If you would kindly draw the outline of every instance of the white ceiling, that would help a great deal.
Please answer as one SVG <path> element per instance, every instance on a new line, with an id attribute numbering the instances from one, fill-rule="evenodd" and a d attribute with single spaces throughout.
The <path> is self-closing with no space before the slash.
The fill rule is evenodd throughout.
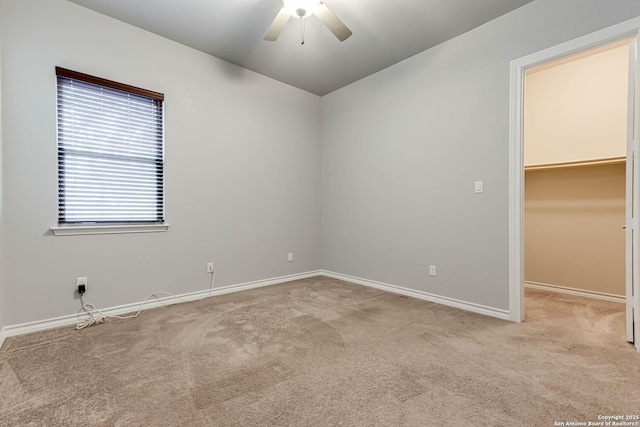
<path id="1" fill-rule="evenodd" d="M 314 15 L 306 19 L 305 45 L 300 45 L 300 22 L 291 19 L 276 42 L 263 41 L 263 37 L 282 5 L 281 0 L 69 0 L 78 4 L 181 43 L 261 74 L 322 96 L 465 32 L 532 1 L 528 0 L 324 0 L 325 4 L 353 31 L 353 35 L 341 44 Z"/>

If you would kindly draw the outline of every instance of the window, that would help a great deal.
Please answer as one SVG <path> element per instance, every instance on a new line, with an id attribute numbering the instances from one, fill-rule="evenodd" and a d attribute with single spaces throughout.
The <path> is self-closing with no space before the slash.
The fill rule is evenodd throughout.
<path id="1" fill-rule="evenodd" d="M 58 169 L 58 225 L 89 225 L 164 224 L 164 191 L 163 94 L 149 91 L 56 67 L 57 83 Z"/>

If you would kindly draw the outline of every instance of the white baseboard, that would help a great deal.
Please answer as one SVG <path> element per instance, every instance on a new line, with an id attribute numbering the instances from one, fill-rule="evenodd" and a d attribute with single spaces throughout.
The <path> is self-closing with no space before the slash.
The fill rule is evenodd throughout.
<path id="1" fill-rule="evenodd" d="M 298 280 L 309 278 L 321 275 L 361 285 L 408 296 L 456 308 L 505 320 L 509 320 L 509 311 L 490 307 L 389 284 L 333 272 L 324 270 L 318 270 L 309 272 L 227 286 L 210 290 L 209 289 L 183 294 L 150 300 L 143 305 L 142 310 L 202 299 L 211 296 L 221 295 L 236 292 Z M 4 342 L 6 338 L 49 329 L 76 324 L 79 319 L 77 313 L 58 317 L 13 325 L 6 326 L 0 330 L 0 348 Z M 102 313 L 108 316 L 120 315 L 137 311 L 143 302 L 137 302 L 103 309 L 100 309 Z"/>
<path id="2" fill-rule="evenodd" d="M 143 310 L 185 302 L 193 301 L 212 296 L 220 295 L 293 281 L 318 276 L 322 274 L 320 270 L 278 277 L 222 287 L 211 290 L 209 289 L 194 292 L 154 299 L 147 301 L 142 308 Z M 64 326 L 75 325 L 80 318 L 77 313 L 53 318 L 19 324 L 6 326 L 0 330 L 0 349 L 6 338 L 20 335 Z M 142 302 L 133 303 L 107 308 L 99 310 L 103 313 L 108 316 L 120 315 L 135 312 L 140 308 Z"/>
<path id="3" fill-rule="evenodd" d="M 568 294 L 577 296 L 590 298 L 625 304 L 626 304 L 626 297 L 612 294 L 584 290 L 536 282 L 525 282 L 525 287 L 528 288 L 558 293 Z"/>
<path id="4" fill-rule="evenodd" d="M 324 270 L 321 270 L 321 275 L 345 281 L 390 292 L 404 295 L 460 309 L 501 319 L 506 320 L 510 320 L 510 314 L 508 310 L 499 309 L 482 305 L 428 293 L 403 287 L 347 275 Z"/>

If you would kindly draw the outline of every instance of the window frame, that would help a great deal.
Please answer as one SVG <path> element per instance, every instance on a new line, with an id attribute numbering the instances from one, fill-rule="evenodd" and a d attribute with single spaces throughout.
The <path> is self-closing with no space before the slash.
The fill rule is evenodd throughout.
<path id="1" fill-rule="evenodd" d="M 152 232 L 167 231 L 169 225 L 166 221 L 165 212 L 166 208 L 165 179 L 164 113 L 164 94 L 82 73 L 56 66 L 56 93 L 58 95 L 58 84 L 60 77 L 74 80 L 147 98 L 158 103 L 161 132 L 161 139 L 160 144 L 162 164 L 161 169 L 161 178 L 162 186 L 159 191 L 162 195 L 156 201 L 161 208 L 158 221 L 139 220 L 105 221 L 85 221 L 81 222 L 61 221 L 62 217 L 61 207 L 64 202 L 62 185 L 64 181 L 64 175 L 59 164 L 57 170 L 57 225 L 50 228 L 54 235 L 103 234 Z M 58 163 L 64 156 L 60 147 L 60 130 L 56 127 L 56 138 Z M 56 117 L 58 117 L 60 105 L 56 95 Z"/>

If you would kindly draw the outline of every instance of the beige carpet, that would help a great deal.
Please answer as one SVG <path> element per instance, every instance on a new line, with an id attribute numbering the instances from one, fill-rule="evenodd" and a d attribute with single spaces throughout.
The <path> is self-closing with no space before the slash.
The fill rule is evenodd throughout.
<path id="1" fill-rule="evenodd" d="M 0 353 L 0 425 L 85 426 L 429 426 L 553 426 L 555 421 L 597 421 L 598 415 L 640 414 L 640 354 L 624 342 L 623 305 L 527 290 L 527 322 L 516 324 L 326 278 L 314 278 L 300 281 L 146 311 L 135 320 L 115 320 L 81 331 L 65 328 L 7 339 Z"/>

